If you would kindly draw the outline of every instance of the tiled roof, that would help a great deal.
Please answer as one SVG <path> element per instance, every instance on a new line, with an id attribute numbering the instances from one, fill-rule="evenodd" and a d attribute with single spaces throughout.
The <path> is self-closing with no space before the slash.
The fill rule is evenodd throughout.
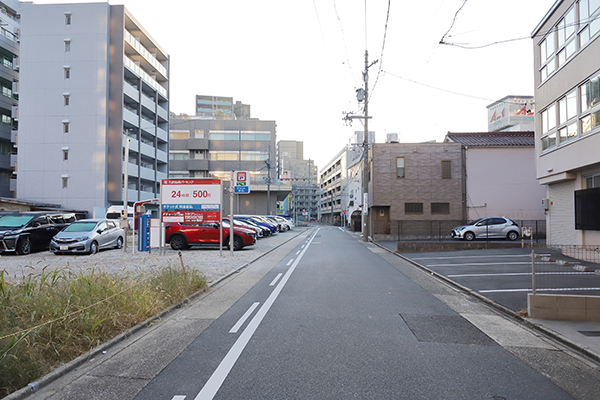
<path id="1" fill-rule="evenodd" d="M 448 132 L 444 141 L 447 142 L 455 142 L 460 143 L 464 146 L 477 147 L 501 147 L 524 146 L 534 146 L 535 144 L 534 131 L 520 131 L 518 132 L 480 132 L 456 133 Z"/>

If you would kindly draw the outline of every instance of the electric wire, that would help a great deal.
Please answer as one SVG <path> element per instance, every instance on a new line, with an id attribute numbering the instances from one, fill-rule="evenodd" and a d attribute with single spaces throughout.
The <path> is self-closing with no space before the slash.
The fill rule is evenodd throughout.
<path id="1" fill-rule="evenodd" d="M 388 0 L 388 5 L 387 9 L 386 20 L 384 30 L 383 40 L 382 45 L 381 52 L 379 60 L 379 65 L 378 72 L 376 77 L 375 82 L 371 91 L 370 97 L 372 98 L 373 94 L 382 71 L 382 64 L 385 46 L 387 34 L 390 12 L 391 0 Z"/>
<path id="2" fill-rule="evenodd" d="M 342 22 L 337 9 L 336 1 L 334 0 L 333 0 L 333 4 L 335 13 L 338 21 L 342 36 L 342 40 L 344 47 L 346 58 L 345 64 L 347 65 L 350 71 L 351 76 L 354 81 L 355 86 L 357 86 L 357 82 L 358 82 L 354 74 L 351 63 L 350 62 L 348 54 L 348 49 L 345 37 L 345 33 L 343 27 Z"/>

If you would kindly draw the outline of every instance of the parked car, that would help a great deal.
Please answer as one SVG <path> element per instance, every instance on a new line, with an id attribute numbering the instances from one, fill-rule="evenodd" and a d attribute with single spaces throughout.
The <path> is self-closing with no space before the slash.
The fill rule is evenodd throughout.
<path id="1" fill-rule="evenodd" d="M 262 226 L 257 223 L 249 218 L 243 218 L 238 216 L 234 216 L 234 220 L 240 222 L 242 222 L 253 227 L 260 229 L 262 232 L 262 237 L 266 237 L 271 235 L 271 231 L 269 227 L 265 226 Z M 258 236 L 261 237 L 261 235 Z"/>
<path id="2" fill-rule="evenodd" d="M 256 234 L 257 239 L 263 237 L 263 229 L 256 225 L 253 225 L 244 221 L 239 220 L 234 218 L 234 224 L 236 227 L 240 227 L 249 229 L 254 231 Z M 223 218 L 223 221 L 225 225 L 225 222 L 229 223 L 229 218 L 227 217 L 228 218 Z"/>
<path id="3" fill-rule="evenodd" d="M 456 239 L 464 239 L 470 241 L 479 238 L 504 238 L 515 241 L 521 236 L 521 231 L 518 225 L 507 217 L 492 217 L 490 218 L 484 218 L 472 224 L 460 226 L 453 228 L 451 232 L 451 236 Z"/>
<path id="4" fill-rule="evenodd" d="M 76 219 L 75 213 L 51 212 L 17 212 L 2 216 L 0 219 L 0 252 L 15 252 L 22 255 L 30 254 L 33 250 L 48 250 L 49 244 L 53 236 Z"/>
<path id="5" fill-rule="evenodd" d="M 266 235 L 273 235 L 277 233 L 278 229 L 275 225 L 266 221 L 264 221 L 258 217 L 245 215 L 236 215 L 235 214 L 234 219 L 239 219 L 245 221 L 252 222 L 252 223 L 269 230 L 269 233 Z"/>
<path id="6" fill-rule="evenodd" d="M 211 244 L 219 244 L 220 236 L 220 226 L 218 222 L 200 222 L 198 223 L 169 223 L 165 224 L 165 234 L 166 242 L 170 244 L 171 248 L 175 250 L 187 249 L 190 245 Z M 239 250 L 248 245 L 253 245 L 256 241 L 256 233 L 252 230 L 240 227 L 234 227 L 234 236 L 233 244 L 234 250 Z M 229 248 L 229 237 L 230 231 L 229 224 L 223 223 L 223 245 Z"/>
<path id="7" fill-rule="evenodd" d="M 50 242 L 49 250 L 55 254 L 68 253 L 83 253 L 94 254 L 101 250 L 111 248 L 122 248 L 125 238 L 124 230 L 120 227 L 118 221 L 107 219 L 83 219 L 72 223 L 55 235 Z"/>

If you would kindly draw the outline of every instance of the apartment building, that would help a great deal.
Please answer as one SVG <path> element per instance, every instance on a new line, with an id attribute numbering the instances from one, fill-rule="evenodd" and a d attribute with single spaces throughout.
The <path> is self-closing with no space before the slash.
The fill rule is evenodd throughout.
<path id="1" fill-rule="evenodd" d="M 430 221 L 435 220 L 460 221 L 465 219 L 464 197 L 464 171 L 462 147 L 459 143 L 384 143 L 371 146 L 369 194 L 371 198 L 368 217 L 370 221 L 373 235 L 398 234 L 396 221 Z"/>
<path id="2" fill-rule="evenodd" d="M 16 148 L 15 143 L 17 135 L 18 125 L 19 65 L 20 2 L 15 0 L 2 0 L 0 4 L 0 83 L 2 90 L 0 100 L 0 197 L 15 197 L 16 189 L 16 180 L 14 174 L 16 159 Z"/>
<path id="3" fill-rule="evenodd" d="M 600 7 L 600 0 L 558 0 L 552 6 L 532 33 L 534 58 L 536 117 L 535 126 L 537 178 L 546 188 L 546 195 L 542 202 L 546 209 L 547 241 L 553 244 L 576 245 L 600 245 L 600 239 L 600 121 Z"/>
<path id="4" fill-rule="evenodd" d="M 159 197 L 159 182 L 168 175 L 169 56 L 124 6 L 105 3 L 45 4 L 23 3 L 21 18 L 21 57 L 17 184 L 17 194 L 20 199 L 51 202 L 69 208 L 86 209 L 93 215 L 102 215 L 108 206 L 123 203 L 125 197 L 129 203 Z"/>
<path id="5" fill-rule="evenodd" d="M 337 225 L 345 225 L 346 221 L 347 208 L 350 200 L 350 185 L 352 181 L 349 178 L 348 171 L 349 163 L 356 158 L 359 149 L 355 146 L 346 145 L 336 156 L 321 169 L 319 177 L 320 190 L 320 206 L 319 206 L 321 222 Z"/>
<path id="6" fill-rule="evenodd" d="M 291 187 L 276 184 L 276 121 L 246 120 L 226 120 L 191 118 L 178 119 L 170 120 L 170 148 L 169 177 L 174 178 L 185 178 L 214 177 L 224 180 L 224 187 L 228 187 L 232 171 L 250 171 L 250 195 L 237 195 L 233 210 L 237 214 L 275 214 L 277 210 L 277 202 L 285 199 L 290 193 Z M 229 201 L 223 203 L 225 213 L 229 213 Z"/>

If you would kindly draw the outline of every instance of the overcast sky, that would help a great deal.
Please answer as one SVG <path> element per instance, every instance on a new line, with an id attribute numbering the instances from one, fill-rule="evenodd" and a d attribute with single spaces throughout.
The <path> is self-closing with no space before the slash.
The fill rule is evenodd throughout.
<path id="1" fill-rule="evenodd" d="M 227 96 L 251 105 L 252 117 L 277 121 L 277 139 L 304 141 L 304 157 L 314 159 L 319 167 L 324 167 L 347 142 L 352 132 L 364 129 L 361 120 L 354 120 L 351 127 L 343 122 L 344 112 L 362 113 L 354 91 L 362 85 L 366 49 L 369 53 L 369 62 L 379 61 L 370 68 L 369 130 L 376 131 L 377 142 L 384 142 L 387 133 L 398 133 L 401 142 L 441 141 L 447 132 L 487 131 L 487 105 L 507 95 L 533 95 L 533 43 L 529 36 L 556 0 L 522 1 L 459 0 L 391 1 L 387 20 L 388 0 L 348 0 L 310 0 L 300 1 L 278 0 L 120 0 L 110 4 L 123 4 L 171 56 L 170 111 L 194 115 L 195 94 Z M 438 44 L 449 29 L 449 36 L 444 40 L 464 47 Z M 475 49 L 464 49 L 520 38 L 526 38 Z M 35 3 L 57 3 L 44 0 Z"/>

